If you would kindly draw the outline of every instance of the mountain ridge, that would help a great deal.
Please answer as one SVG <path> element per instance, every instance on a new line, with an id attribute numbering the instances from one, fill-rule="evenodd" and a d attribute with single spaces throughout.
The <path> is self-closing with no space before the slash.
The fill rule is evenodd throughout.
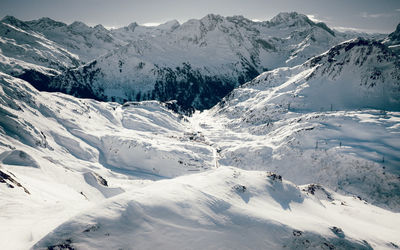
<path id="1" fill-rule="evenodd" d="M 57 68 L 60 72 L 55 74 L 45 68 L 39 71 L 27 64 L 18 67 L 8 62 L 3 67 L 7 72 L 30 82 L 40 90 L 49 91 L 59 91 L 82 97 L 94 98 L 98 100 L 124 102 L 156 99 L 163 101 L 175 100 L 186 110 L 197 109 L 203 110 L 213 106 L 234 88 L 252 79 L 264 71 L 284 66 L 292 66 L 302 63 L 316 54 L 322 53 L 337 43 L 353 38 L 356 34 L 347 34 L 332 30 L 325 24 L 312 21 L 305 15 L 290 11 L 290 13 L 280 13 L 269 21 L 255 22 L 242 16 L 225 17 L 215 14 L 209 14 L 200 19 L 191 19 L 181 24 L 173 20 L 154 27 L 144 27 L 134 22 L 125 27 L 108 30 L 100 25 L 90 27 L 79 21 L 67 24 L 46 18 L 23 22 L 13 17 L 7 16 L 1 21 L 15 24 L 41 34 L 78 57 L 71 66 Z M 41 65 L 51 68 L 53 62 Z M 37 57 L 32 57 L 30 63 L 34 63 Z"/>
<path id="2" fill-rule="evenodd" d="M 118 101 L 156 99 L 166 101 L 174 99 L 178 100 L 178 104 L 186 108 L 207 109 L 214 105 L 224 96 L 235 87 L 252 79 L 266 69 L 296 64 L 304 61 L 316 53 L 319 54 L 348 36 L 331 30 L 325 25 L 313 22 L 306 16 L 294 12 L 278 14 L 272 21 L 254 22 L 241 16 L 225 17 L 218 15 L 210 14 L 198 20 L 192 19 L 182 24 L 173 22 L 165 29 L 160 26 L 151 28 L 134 25 L 130 28 L 124 28 L 112 30 L 116 35 L 127 29 L 133 34 L 137 33 L 137 40 L 133 40 L 126 45 L 116 49 L 77 69 L 73 69 L 57 77 L 53 82 L 48 84 L 51 89 L 58 89 L 67 93 L 68 89 L 84 89 L 81 93 L 71 92 L 85 98 L 89 92 L 91 96 L 96 96 L 100 100 Z M 207 96 L 211 96 L 211 89 L 218 89 L 216 97 L 206 101 Z M 188 92 L 186 86 L 192 86 L 193 91 Z M 282 26 L 286 25 L 287 29 L 283 31 Z M 278 38 L 274 37 L 278 33 Z"/>

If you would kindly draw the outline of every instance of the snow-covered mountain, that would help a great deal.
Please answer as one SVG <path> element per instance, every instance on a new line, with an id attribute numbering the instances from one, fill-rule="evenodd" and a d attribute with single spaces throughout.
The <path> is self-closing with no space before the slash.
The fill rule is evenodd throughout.
<path id="1" fill-rule="evenodd" d="M 155 99 L 163 101 L 175 99 L 183 107 L 194 107 L 198 109 L 210 108 L 236 86 L 250 80 L 265 70 L 290 65 L 296 65 L 317 54 L 321 53 L 336 44 L 349 38 L 348 34 L 333 31 L 322 23 L 314 23 L 305 16 L 297 13 L 281 13 L 270 21 L 262 22 L 254 22 L 241 16 L 225 17 L 210 14 L 199 20 L 190 20 L 181 25 L 175 21 L 153 28 L 145 28 L 132 24 L 127 27 L 110 32 L 117 38 L 131 40 L 129 44 L 113 51 L 77 69 L 69 70 L 58 77 L 49 85 L 51 89 L 58 89 L 79 96 L 95 96 L 101 100 L 114 100 L 118 101 Z M 80 92 L 71 92 L 70 89 L 80 89 Z"/>
<path id="2" fill-rule="evenodd" d="M 122 45 L 126 45 L 127 41 L 118 39 L 113 36 L 110 31 L 106 29 L 100 24 L 93 27 L 90 27 L 82 22 L 76 21 L 69 25 L 64 23 L 55 21 L 49 18 L 41 18 L 41 19 L 25 22 L 29 27 L 31 29 L 42 34 L 47 38 L 55 42 L 74 54 L 78 55 L 80 60 L 83 62 L 88 62 L 117 48 Z"/>
<path id="3" fill-rule="evenodd" d="M 252 81 L 233 91 L 211 110 L 195 115 L 192 119 L 198 120 L 198 127 L 207 128 L 205 135 L 221 149 L 221 163 L 246 169 L 267 169 L 278 173 L 297 184 L 304 184 L 312 182 L 321 183 L 337 191 L 354 193 L 376 204 L 399 208 L 400 202 L 399 195 L 400 186 L 399 178 L 400 168 L 398 127 L 399 122 L 400 98 L 399 58 L 381 43 L 362 39 L 355 39 L 340 44 L 319 56 L 314 57 L 301 65 L 290 68 L 286 67 L 263 73 Z M 370 183 L 385 183 L 384 187 Z"/>
<path id="4" fill-rule="evenodd" d="M 1 35 L 4 40 L 0 46 L 6 55 L 12 58 L 25 60 L 32 63 L 49 67 L 55 69 L 73 68 L 93 60 L 135 40 L 142 39 L 153 36 L 170 29 L 174 22 L 168 22 L 157 27 L 150 27 L 140 26 L 134 23 L 120 29 L 108 30 L 104 28 L 101 24 L 91 27 L 78 20 L 69 25 L 49 18 L 42 18 L 30 21 L 23 21 L 11 16 L 6 16 L 0 22 L 2 26 L 2 31 Z M 58 56 L 58 61 L 54 60 L 55 54 L 62 52 L 72 54 L 75 62 L 68 64 L 68 59 Z M 24 55 L 24 48 L 40 54 L 42 58 L 35 57 L 31 58 L 27 55 Z M 20 47 L 13 49 L 12 45 Z M 47 49 L 51 52 L 44 53 Z"/>
<path id="5" fill-rule="evenodd" d="M 55 74 L 60 73 L 59 71 L 72 67 L 76 67 L 80 64 L 78 56 L 70 52 L 55 42 L 46 38 L 44 35 L 33 30 L 24 22 L 10 16 L 7 16 L 0 21 L 0 68 L 2 72 L 11 73 L 18 76 L 28 70 L 34 70 L 44 74 Z"/>
<path id="6" fill-rule="evenodd" d="M 26 82 L 2 73 L 0 80 L 0 134 L 0 204 L 0 235 L 8 238 L 0 241 L 1 249 L 93 249 L 180 248 L 184 247 L 217 249 L 270 248 L 276 249 L 297 248 L 328 248 L 349 249 L 394 248 L 399 245 L 398 236 L 400 218 L 397 213 L 399 206 L 399 178 L 366 156 L 362 157 L 356 154 L 370 154 L 368 146 L 377 136 L 387 144 L 380 145 L 382 151 L 398 148 L 400 113 L 389 112 L 384 116 L 373 111 L 317 113 L 303 114 L 304 123 L 299 122 L 297 117 L 282 119 L 281 133 L 268 140 L 272 133 L 258 136 L 254 133 L 239 132 L 228 127 L 218 131 L 217 126 L 222 126 L 221 120 L 204 112 L 190 118 L 174 113 L 169 109 L 174 103 L 145 102 L 120 104 L 100 102 L 88 99 L 79 99 L 64 94 L 39 92 Z M 312 155 L 307 140 L 299 144 L 289 137 L 296 135 L 296 139 L 306 134 L 311 138 L 333 134 L 331 126 L 347 120 L 342 129 L 343 146 L 332 148 L 322 142 Z M 355 141 L 360 147 L 353 147 L 352 141 L 356 136 L 349 133 L 349 129 L 360 130 L 358 135 L 372 131 L 379 134 L 373 139 Z M 281 157 L 282 167 L 275 170 L 287 174 L 283 177 L 266 170 L 277 165 L 259 164 L 261 156 L 267 161 Z M 293 159 L 290 154 L 293 149 L 297 154 L 297 158 L 309 163 L 314 161 L 312 168 Z M 276 145 L 272 155 L 267 153 L 265 145 L 274 145 L 279 137 L 283 142 Z M 339 157 L 341 165 L 330 166 L 327 161 Z M 318 121 L 327 127 L 317 127 Z M 287 181 L 286 175 L 296 183 Z M 371 202 L 390 210 L 374 206 Z M 310 124 L 317 126 L 312 131 Z"/>
<path id="7" fill-rule="evenodd" d="M 240 16 L 224 17 L 213 15 L 181 24 L 171 21 L 156 27 L 144 27 L 134 23 L 119 29 L 107 30 L 100 26 L 90 27 L 78 22 L 68 25 L 45 18 L 26 23 L 8 16 L 1 21 L 0 116 L 0 249 L 182 249 L 393 249 L 399 247 L 400 215 L 400 60 L 393 49 L 395 35 L 375 40 L 352 38 L 355 34 L 333 31 L 323 24 L 310 21 L 306 16 L 295 13 L 282 13 L 267 22 L 254 22 Z M 214 107 L 188 117 L 177 111 L 193 106 L 204 109 L 215 103 Z M 101 102 L 94 99 L 112 100 L 157 99 L 167 102 L 154 101 Z M 40 92 L 34 86 L 42 90 L 61 91 L 93 99 L 83 99 L 61 93 Z"/>
<path id="8" fill-rule="evenodd" d="M 393 50 L 393 51 L 399 55 L 400 55 L 400 24 L 398 24 L 395 31 L 389 34 L 388 37 L 383 40 L 383 43 Z"/>
<path id="9" fill-rule="evenodd" d="M 307 16 L 294 12 L 281 13 L 269 21 L 261 22 L 254 22 L 241 16 L 226 17 L 210 14 L 199 20 L 192 19 L 180 25 L 177 21 L 171 21 L 156 27 L 145 27 L 134 23 L 118 29 L 108 30 L 100 25 L 90 27 L 81 22 L 75 22 L 69 25 L 46 18 L 24 22 L 9 16 L 2 20 L 2 25 L 8 27 L 16 27 L 22 32 L 34 35 L 34 39 L 25 43 L 35 51 L 42 51 L 41 47 L 35 48 L 44 42 L 37 41 L 37 36 L 52 42 L 66 53 L 73 55 L 76 60 L 64 66 L 46 54 L 41 58 L 34 57 L 26 61 L 23 53 L 3 53 L 8 57 L 2 68 L 9 68 L 8 72 L 30 82 L 40 90 L 59 91 L 81 97 L 89 97 L 101 100 L 114 100 L 120 102 L 156 99 L 161 101 L 178 100 L 178 104 L 187 109 L 194 107 L 198 109 L 210 108 L 235 87 L 252 79 L 264 71 L 284 66 L 295 66 L 341 42 L 359 35 L 373 37 L 373 35 L 353 33 L 343 33 L 332 30 L 323 23 L 312 22 Z M 44 74 L 49 70 L 22 70 L 17 68 L 30 69 L 25 63 L 32 63 L 55 69 L 67 69 L 55 78 L 54 73 Z M 4 32 L 3 36 L 19 43 L 24 47 L 24 40 Z M 58 49 L 47 46 L 53 53 Z M 76 66 L 86 62 L 86 64 L 76 69 Z M 15 60 L 24 60 L 25 64 Z"/>
<path id="10" fill-rule="evenodd" d="M 226 101 L 237 100 L 231 105 L 235 107 L 244 98 L 236 98 L 236 94 L 245 92 L 249 89 L 265 90 L 264 100 L 260 95 L 259 100 L 247 99 L 255 103 L 262 100 L 257 107 L 261 107 L 264 103 L 271 107 L 280 106 L 297 111 L 344 110 L 350 110 L 370 108 L 393 111 L 400 111 L 400 58 L 389 49 L 379 42 L 358 38 L 341 43 L 322 54 L 312 58 L 303 64 L 291 68 L 285 67 L 263 73 L 252 81 L 232 92 L 222 101 L 221 108 Z M 247 105 L 244 107 L 254 107 L 254 105 Z M 236 112 L 230 112 L 232 116 Z"/>

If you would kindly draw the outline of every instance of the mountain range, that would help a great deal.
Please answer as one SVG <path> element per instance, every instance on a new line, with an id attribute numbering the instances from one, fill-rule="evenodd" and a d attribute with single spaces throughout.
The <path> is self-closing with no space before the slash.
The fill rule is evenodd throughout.
<path id="1" fill-rule="evenodd" d="M 341 42 L 360 35 L 370 39 L 378 35 L 344 33 L 332 30 L 323 23 L 314 23 L 306 15 L 294 13 L 281 13 L 269 21 L 261 22 L 254 22 L 241 16 L 226 17 L 210 14 L 199 20 L 192 19 L 180 25 L 177 21 L 171 21 L 156 27 L 144 27 L 133 23 L 123 28 L 108 30 L 99 25 L 92 28 L 80 22 L 75 22 L 69 25 L 46 18 L 26 22 L 20 21 L 12 17 L 5 17 L 2 21 L 2 34 L 7 42 L 2 43 L 3 56 L 21 60 L 21 48 L 28 48 L 23 61 L 61 71 L 58 75 L 50 70 L 29 70 L 29 66 L 22 66 L 18 63 L 3 63 L 8 72 L 30 82 L 40 90 L 59 91 L 79 97 L 90 97 L 98 100 L 123 102 L 156 99 L 162 101 L 177 100 L 179 105 L 188 110 L 192 108 L 203 110 L 212 107 L 234 88 L 252 79 L 264 71 L 286 66 L 295 66 Z M 25 40 L 19 39 L 22 35 Z M 42 53 L 45 47 L 46 54 Z"/>

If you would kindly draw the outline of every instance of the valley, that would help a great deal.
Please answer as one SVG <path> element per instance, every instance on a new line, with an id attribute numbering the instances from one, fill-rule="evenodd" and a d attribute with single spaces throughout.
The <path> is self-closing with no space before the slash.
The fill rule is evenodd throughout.
<path id="1" fill-rule="evenodd" d="M 144 27 L 133 23 L 126 27 L 108 30 L 101 26 L 90 27 L 77 21 L 69 25 L 46 18 L 24 22 L 9 16 L 0 22 L 0 249 L 183 249 L 294 249 L 395 249 L 399 247 L 400 217 L 400 60 L 395 48 L 398 29 L 390 35 L 342 33 L 331 29 L 323 23 L 316 23 L 299 13 L 281 13 L 269 21 L 255 22 L 239 16 L 227 17 L 208 15 L 200 20 L 190 20 L 183 24 L 173 21 L 154 27 Z"/>

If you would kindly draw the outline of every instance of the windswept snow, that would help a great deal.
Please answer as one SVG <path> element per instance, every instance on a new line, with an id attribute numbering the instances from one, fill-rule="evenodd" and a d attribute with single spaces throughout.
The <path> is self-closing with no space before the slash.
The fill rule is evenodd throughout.
<path id="1" fill-rule="evenodd" d="M 314 193 L 312 187 L 298 187 L 267 172 L 255 171 L 246 171 L 236 168 L 222 167 L 207 172 L 179 177 L 172 180 L 163 180 L 113 198 L 83 213 L 62 225 L 34 246 L 38 249 L 45 249 L 49 246 L 71 245 L 79 249 L 185 249 L 266 249 L 329 248 L 333 246 L 340 249 L 354 248 L 359 249 L 372 249 L 372 247 L 390 247 L 390 242 L 397 242 L 400 218 L 393 213 L 364 203 L 356 198 L 342 196 L 319 187 Z"/>
<path id="2" fill-rule="evenodd" d="M 133 23 L 126 27 L 110 31 L 101 26 L 89 27 L 80 21 L 68 25 L 46 18 L 25 22 L 7 16 L 0 23 L 0 214 L 0 249 L 376 249 L 400 248 L 400 65 L 398 56 L 384 43 L 358 38 L 341 42 L 350 35 L 333 31 L 324 24 L 311 22 L 306 16 L 295 13 L 282 13 L 267 22 L 253 22 L 241 16 L 227 17 L 208 15 L 200 20 L 190 20 L 183 24 L 173 21 L 154 27 L 144 27 Z M 130 87 L 144 92 L 132 99 L 150 99 L 155 70 L 169 81 L 156 83 L 159 89 L 185 98 L 186 103 L 205 106 L 220 99 L 226 89 L 225 82 L 237 87 L 236 78 L 249 70 L 257 74 L 269 65 L 273 68 L 233 91 L 212 108 L 188 117 L 175 111 L 180 109 L 174 101 L 109 102 L 81 99 L 61 93 L 39 92 L 28 82 L 12 76 L 30 72 L 29 79 L 38 80 L 45 87 L 60 70 L 68 68 L 69 79 L 84 79 L 71 85 L 66 81 L 57 82 L 68 92 L 75 93 L 89 89 L 94 98 L 96 77 L 101 76 L 104 98 L 112 96 L 123 98 L 132 93 L 125 82 L 137 79 L 140 83 Z M 93 57 L 99 58 L 75 70 L 71 68 Z M 203 77 L 222 73 L 225 81 Z M 194 84 L 198 79 L 214 83 L 209 86 Z M 189 76 L 190 87 L 182 79 Z M 173 68 L 183 74 L 174 75 Z M 176 86 L 172 76 L 182 85 Z M 387 38 L 397 38 L 395 33 Z"/>
<path id="3" fill-rule="evenodd" d="M 104 199 L 147 184 L 148 181 L 174 177 L 179 175 L 202 171 L 215 167 L 213 149 L 206 140 L 196 133 L 182 117 L 167 109 L 165 105 L 156 102 L 128 103 L 123 106 L 115 103 L 102 103 L 91 100 L 78 99 L 63 94 L 38 92 L 28 83 L 1 73 L 0 118 L 1 133 L 0 142 L 0 171 L 10 176 L 23 186 L 19 187 L 7 179 L 0 178 L 1 194 L 0 236 L 7 235 L 8 241 L 2 240 L 0 245 L 2 249 L 23 249 L 34 243 L 59 224 L 78 212 Z M 30 194 L 24 192 L 22 187 L 26 188 Z"/>
<path id="4" fill-rule="evenodd" d="M 398 150 L 400 113 L 396 112 L 382 112 L 374 110 L 296 113 L 289 111 L 282 113 L 279 120 L 250 123 L 239 117 L 243 126 L 235 127 L 238 120 L 227 116 L 217 108 L 188 118 L 170 111 L 168 105 L 153 101 L 127 103 L 123 105 L 76 98 L 58 93 L 40 93 L 25 82 L 2 73 L 1 78 L 1 155 L 0 178 L 2 213 L 0 220 L 0 235 L 7 235 L 7 240 L 0 241 L 3 249 L 20 249 L 72 248 L 81 249 L 192 248 L 235 249 L 274 248 L 355 248 L 359 249 L 390 248 L 398 246 L 399 200 Z M 252 100 L 253 96 L 248 96 L 241 101 Z M 268 171 L 277 171 L 283 178 Z"/>
<path id="5" fill-rule="evenodd" d="M 220 163 L 245 169 L 270 170 L 278 173 L 297 184 L 322 183 L 326 186 L 342 193 L 356 194 L 370 202 L 399 211 L 400 200 L 398 195 L 400 190 L 399 125 L 400 94 L 399 87 L 399 69 L 397 57 L 379 43 L 356 39 L 338 45 L 322 55 L 313 58 L 302 65 L 291 68 L 282 68 L 264 73 L 252 81 L 233 91 L 211 110 L 195 115 L 192 119 L 196 127 L 204 129 L 204 133 L 220 150 Z"/>

